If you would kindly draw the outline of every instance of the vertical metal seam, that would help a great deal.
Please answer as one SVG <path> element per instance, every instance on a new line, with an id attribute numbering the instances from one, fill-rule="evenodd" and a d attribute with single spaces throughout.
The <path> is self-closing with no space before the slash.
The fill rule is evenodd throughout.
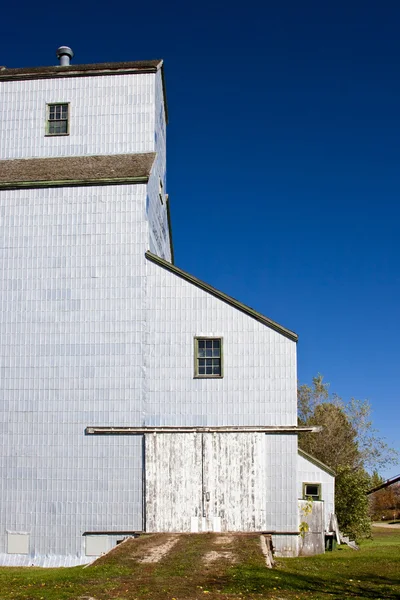
<path id="1" fill-rule="evenodd" d="M 205 496 L 205 488 L 204 490 L 205 480 L 204 472 L 205 466 L 205 459 L 204 461 L 205 455 L 205 448 L 204 433 L 202 433 L 201 436 L 202 455 L 201 458 L 201 474 L 202 496 L 202 500 L 201 498 L 202 506 L 202 517 L 204 518 L 206 517 L 205 510 L 205 504 L 204 500 Z"/>
<path id="2" fill-rule="evenodd" d="M 147 509 L 146 502 L 146 433 L 142 437 L 142 530 L 146 533 L 146 507 Z"/>

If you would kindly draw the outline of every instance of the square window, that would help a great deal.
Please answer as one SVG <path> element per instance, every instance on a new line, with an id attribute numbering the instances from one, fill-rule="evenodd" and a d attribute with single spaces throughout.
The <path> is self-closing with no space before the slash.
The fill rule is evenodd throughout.
<path id="1" fill-rule="evenodd" d="M 57 135 L 69 135 L 69 103 L 56 103 L 54 104 L 48 104 L 47 107 L 46 134 L 50 136 Z"/>
<path id="2" fill-rule="evenodd" d="M 303 483 L 303 498 L 306 499 L 310 498 L 313 500 L 320 500 L 322 499 L 321 492 L 321 484 L 319 483 Z"/>
<path id="3" fill-rule="evenodd" d="M 195 370 L 194 377 L 219 378 L 223 377 L 222 348 L 222 338 L 195 338 L 194 354 L 195 362 Z"/>

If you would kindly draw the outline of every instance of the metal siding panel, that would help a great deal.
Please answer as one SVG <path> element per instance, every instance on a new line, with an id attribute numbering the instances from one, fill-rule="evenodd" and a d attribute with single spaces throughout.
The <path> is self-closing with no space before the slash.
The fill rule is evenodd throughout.
<path id="1" fill-rule="evenodd" d="M 297 425 L 296 358 L 296 344 L 290 340 L 200 289 L 148 261 L 148 333 L 149 347 L 154 349 L 149 361 L 148 372 L 148 390 L 152 405 L 149 412 L 153 421 L 150 425 L 280 425 Z M 224 338 L 224 377 L 220 379 L 193 379 L 193 338 L 201 335 Z"/>
<path id="2" fill-rule="evenodd" d="M 4 82 L 0 86 L 0 121 L 2 125 L 0 132 L 0 155 L 3 159 L 37 157 L 48 157 L 131 153 L 136 152 L 146 152 L 154 150 L 155 109 L 155 74 L 84 77 Z M 68 136 L 45 137 L 46 103 L 70 102 L 70 132 Z"/>
<path id="3" fill-rule="evenodd" d="M 85 427 L 90 424 L 143 423 L 144 401 L 143 362 L 146 310 L 144 295 L 145 261 L 142 250 L 146 245 L 146 228 L 143 221 L 146 186 L 102 187 L 9 191 L 0 193 L 1 232 L 0 283 L 1 309 L 0 313 L 1 379 L 2 400 L 0 411 L 2 457 L 0 463 L 1 492 L 0 509 L 1 521 L 9 531 L 29 531 L 33 553 L 29 564 L 43 564 L 42 556 L 72 556 L 78 564 L 84 550 L 82 532 L 93 529 L 118 530 L 142 529 L 142 451 L 140 437 L 84 437 Z M 6 536 L 0 532 L 0 552 L 6 552 Z"/>
<path id="4" fill-rule="evenodd" d="M 266 530 L 281 532 L 297 532 L 299 528 L 299 522 L 297 492 L 297 435 L 288 434 L 265 434 L 266 454 L 267 503 Z M 284 556 L 293 556 L 297 548 L 297 536 L 278 536 L 276 541 L 278 552 Z"/>

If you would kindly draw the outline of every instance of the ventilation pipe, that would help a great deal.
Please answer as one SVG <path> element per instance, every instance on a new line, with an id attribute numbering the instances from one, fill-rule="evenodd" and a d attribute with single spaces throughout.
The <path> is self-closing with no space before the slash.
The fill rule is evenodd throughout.
<path id="1" fill-rule="evenodd" d="M 62 46 L 57 49 L 56 53 L 57 57 L 60 61 L 60 66 L 68 66 L 70 65 L 70 61 L 74 55 L 72 49 L 66 46 Z"/>

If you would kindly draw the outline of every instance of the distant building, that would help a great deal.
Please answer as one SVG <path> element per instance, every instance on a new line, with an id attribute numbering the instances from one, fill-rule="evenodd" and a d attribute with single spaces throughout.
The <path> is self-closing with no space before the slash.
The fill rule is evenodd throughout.
<path id="1" fill-rule="evenodd" d="M 166 129 L 167 115 L 162 60 L 70 66 L 68 48 L 63 48 L 60 66 L 0 70 L 0 420 L 2 428 L 0 466 L 0 564 L 58 566 L 84 563 L 108 549 L 127 534 L 144 531 L 273 531 L 276 550 L 282 555 L 296 555 L 299 550 L 299 498 L 312 493 L 315 503 L 329 498 L 327 518 L 333 510 L 333 477 L 323 479 L 319 466 L 297 451 L 296 334 L 174 266 L 166 178 Z"/>

